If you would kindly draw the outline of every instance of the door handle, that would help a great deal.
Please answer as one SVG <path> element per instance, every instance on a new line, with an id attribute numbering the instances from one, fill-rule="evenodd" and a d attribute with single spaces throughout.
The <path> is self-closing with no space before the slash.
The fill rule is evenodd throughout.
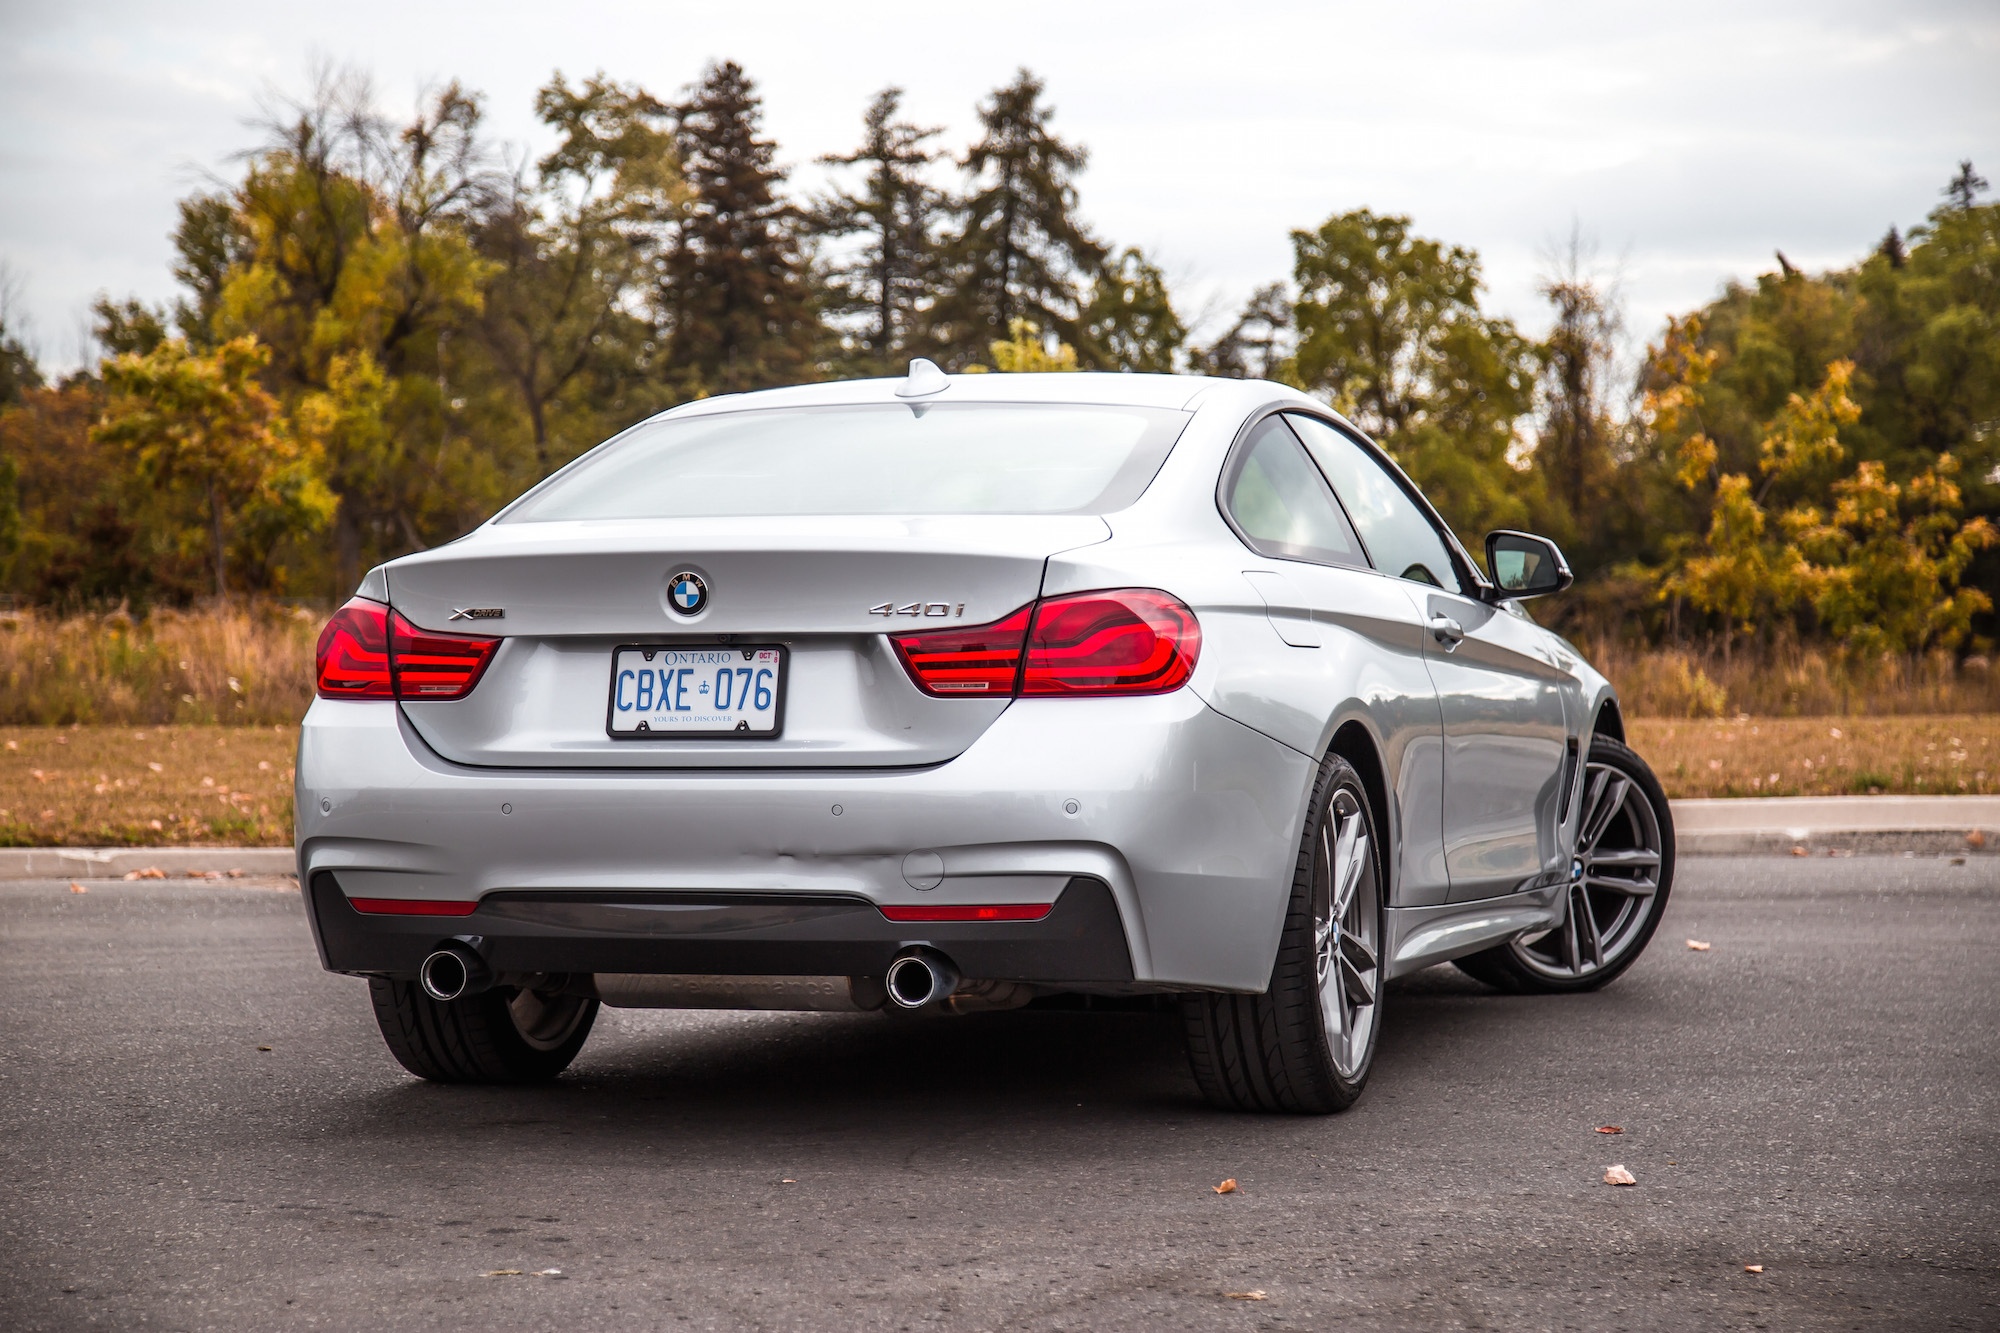
<path id="1" fill-rule="evenodd" d="M 1446 615 L 1438 614 L 1431 617 L 1429 621 L 1429 629 L 1434 639 L 1444 647 L 1447 652 L 1454 650 L 1464 638 L 1464 630 L 1456 620 Z"/>

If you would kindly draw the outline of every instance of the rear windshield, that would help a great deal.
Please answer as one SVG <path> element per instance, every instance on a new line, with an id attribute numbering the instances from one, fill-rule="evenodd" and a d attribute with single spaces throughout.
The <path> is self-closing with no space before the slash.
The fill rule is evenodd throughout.
<path id="1" fill-rule="evenodd" d="M 1179 410 L 1120 406 L 1028 404 L 878 404 L 736 412 L 647 422 L 609 442 L 542 484 L 501 516 L 502 522 L 721 516 L 866 514 L 1107 513 L 1131 505 L 1150 482 L 1190 415 Z"/>

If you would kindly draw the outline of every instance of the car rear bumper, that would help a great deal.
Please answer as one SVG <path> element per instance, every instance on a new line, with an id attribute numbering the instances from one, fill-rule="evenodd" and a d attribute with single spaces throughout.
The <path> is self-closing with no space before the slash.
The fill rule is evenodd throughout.
<path id="1" fill-rule="evenodd" d="M 912 946 L 925 946 L 946 954 L 965 975 L 985 980 L 1116 985 L 1134 980 L 1129 951 L 1115 901 L 1102 881 L 1077 877 L 1063 887 L 1047 917 L 1031 922 L 897 923 L 859 897 L 820 894 L 732 895 L 669 893 L 492 892 L 471 915 L 450 918 L 357 912 L 332 871 L 315 875 L 306 895 L 324 961 L 332 971 L 413 977 L 425 956 L 447 938 L 471 944 L 496 973 L 656 973 L 713 976 L 884 976 L 893 957 Z"/>
<path id="2" fill-rule="evenodd" d="M 920 769 L 487 769 L 454 764 L 432 753 L 391 703 L 316 700 L 302 727 L 297 788 L 299 866 L 324 964 L 338 971 L 409 974 L 431 946 L 458 935 L 478 936 L 496 971 L 876 975 L 901 944 L 924 941 L 952 956 L 966 977 L 1260 991 L 1267 982 L 1290 885 L 1313 767 L 1307 757 L 1215 712 L 1186 690 L 1158 697 L 1017 701 L 956 760 Z M 1042 922 L 891 923 L 877 907 L 1056 903 Z M 645 899 L 776 912 L 726 932 L 691 930 L 689 913 L 634 910 Z M 347 897 L 480 902 L 472 916 L 371 916 L 354 911 Z"/>

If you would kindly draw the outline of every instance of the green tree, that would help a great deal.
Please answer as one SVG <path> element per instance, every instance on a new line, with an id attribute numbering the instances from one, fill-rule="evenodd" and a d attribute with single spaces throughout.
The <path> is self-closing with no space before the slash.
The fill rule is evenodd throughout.
<path id="1" fill-rule="evenodd" d="M 256 380 L 270 356 L 253 338 L 231 339 L 210 355 L 194 354 L 181 339 L 162 343 L 146 356 L 127 354 L 105 364 L 104 379 L 111 398 L 95 438 L 126 450 L 135 474 L 152 485 L 183 520 L 183 545 L 206 546 L 216 596 L 229 594 L 230 551 L 268 551 L 275 533 L 316 530 L 332 513 L 336 503 L 321 478 L 317 453 L 289 438 L 279 418 L 278 403 Z"/>
<path id="2" fill-rule="evenodd" d="M 862 238 L 858 252 L 829 266 L 822 275 L 826 311 L 863 321 L 853 365 L 860 373 L 887 374 L 896 371 L 912 351 L 929 351 L 928 345 L 912 343 L 924 325 L 939 282 L 938 230 L 949 202 L 944 192 L 929 182 L 924 173 L 942 154 L 929 145 L 942 129 L 919 126 L 899 117 L 903 89 L 892 86 L 877 94 L 865 114 L 863 142 L 850 154 L 821 156 L 822 165 L 865 168 L 859 191 L 835 189 L 815 204 L 809 219 L 814 235 L 830 239 Z"/>
<path id="3" fill-rule="evenodd" d="M 1088 162 L 1086 149 L 1057 137 L 1050 125 L 1055 111 L 1043 102 L 1044 83 L 1024 68 L 1012 83 L 995 91 L 979 109 L 983 135 L 960 163 L 970 182 L 959 209 L 959 226 L 944 247 L 949 287 L 933 309 L 936 343 L 949 363 L 961 365 L 985 355 L 989 342 L 1007 337 L 1015 319 L 1025 318 L 1070 344 L 1084 343 L 1082 283 L 1104 262 L 1108 251 L 1078 220 L 1075 178 Z"/>
<path id="4" fill-rule="evenodd" d="M 1315 231 L 1294 231 L 1298 381 L 1319 392 L 1393 453 L 1473 549 L 1480 549 L 1484 531 L 1526 522 L 1535 479 L 1512 462 L 1517 423 L 1533 408 L 1534 349 L 1507 320 L 1481 313 L 1479 263 L 1472 251 L 1411 235 L 1409 218 L 1360 210 L 1331 217 Z"/>
<path id="5" fill-rule="evenodd" d="M 1282 379 L 1287 373 L 1287 337 L 1292 327 L 1292 299 L 1287 285 L 1281 282 L 1264 285 L 1255 290 L 1234 322 L 1215 343 L 1192 354 L 1193 368 L 1204 374 L 1233 378 Z"/>
<path id="6" fill-rule="evenodd" d="M 1129 247 L 1097 270 L 1082 321 L 1082 337 L 1092 369 L 1173 374 L 1189 333 L 1174 308 L 1163 272 L 1136 247 Z"/>
<path id="7" fill-rule="evenodd" d="M 536 96 L 538 116 L 559 136 L 557 146 L 539 162 L 533 183 L 517 180 L 476 222 L 474 235 L 479 254 L 491 264 L 478 319 L 479 331 L 499 377 L 517 397 L 528 418 L 535 480 L 640 414 L 624 400 L 651 402 L 638 388 L 653 366 L 653 329 L 631 311 L 632 297 L 644 291 L 685 192 L 674 150 L 669 108 L 646 92 L 595 76 L 573 89 L 559 73 Z M 570 422 L 568 438 L 552 438 L 554 417 Z"/>
<path id="8" fill-rule="evenodd" d="M 1539 525 L 1563 538 L 1574 566 L 1581 556 L 1594 568 L 1605 554 L 1605 531 L 1612 518 L 1613 443 L 1620 431 L 1608 399 L 1621 324 L 1615 304 L 1589 272 L 1582 241 L 1574 233 L 1568 247 L 1538 287 L 1554 311 L 1553 325 L 1541 349 L 1542 371 L 1538 384 L 1539 420 L 1533 463 L 1545 482 L 1551 521 Z"/>
<path id="9" fill-rule="evenodd" d="M 799 244 L 797 211 L 777 195 L 784 173 L 773 165 L 775 144 L 760 136 L 761 102 L 750 79 L 734 61 L 715 64 L 679 111 L 678 151 L 690 192 L 675 241 L 664 260 L 661 296 L 668 315 L 667 369 L 682 394 L 729 393 L 813 379 L 824 336 Z"/>

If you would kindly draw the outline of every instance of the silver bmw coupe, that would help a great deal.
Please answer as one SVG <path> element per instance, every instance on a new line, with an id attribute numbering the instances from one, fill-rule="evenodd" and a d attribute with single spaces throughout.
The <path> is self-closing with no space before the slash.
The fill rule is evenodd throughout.
<path id="1" fill-rule="evenodd" d="M 1521 606 L 1571 581 L 1554 544 L 1523 532 L 1489 535 L 1484 573 L 1394 462 L 1323 404 L 1275 383 L 1144 375 L 948 375 L 919 360 L 906 378 L 823 384 L 699 401 L 652 418 L 577 459 L 461 540 L 376 567 L 323 631 L 297 768 L 297 860 L 323 965 L 367 980 L 381 1031 L 398 1061 L 427 1080 L 489 1082 L 552 1078 L 577 1055 L 601 1006 L 965 1012 L 1087 995 L 1180 1006 L 1196 1081 L 1218 1105 L 1268 1111 L 1335 1112 L 1362 1091 L 1383 1025 L 1386 981 L 1443 962 L 1516 992 L 1593 989 L 1630 967 L 1655 931 L 1673 882 L 1674 832 L 1660 784 L 1629 747 L 1610 684 Z"/>

